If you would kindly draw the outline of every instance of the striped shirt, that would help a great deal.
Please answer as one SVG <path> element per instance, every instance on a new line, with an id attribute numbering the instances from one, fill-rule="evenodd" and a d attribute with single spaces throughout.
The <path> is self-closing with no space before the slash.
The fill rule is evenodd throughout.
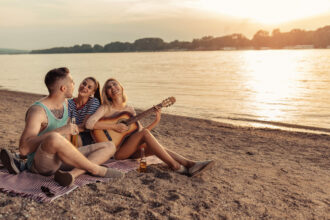
<path id="1" fill-rule="evenodd" d="M 88 102 L 84 105 L 82 106 L 78 109 L 74 100 L 73 99 L 69 99 L 68 102 L 68 114 L 70 118 L 75 118 L 76 120 L 76 124 L 80 124 L 83 123 L 86 116 L 87 115 L 91 115 L 96 112 L 97 109 L 99 108 L 100 104 L 99 100 L 96 98 L 89 98 Z"/>

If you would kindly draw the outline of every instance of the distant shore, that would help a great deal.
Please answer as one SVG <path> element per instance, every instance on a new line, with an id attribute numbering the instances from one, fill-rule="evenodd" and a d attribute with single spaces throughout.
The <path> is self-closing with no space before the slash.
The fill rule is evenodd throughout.
<path id="1" fill-rule="evenodd" d="M 33 55 L 34 54 L 84 54 L 89 53 L 87 54 L 94 53 L 141 53 L 148 52 L 146 53 L 159 52 L 185 52 L 204 51 L 235 51 L 254 50 L 259 50 L 257 51 L 264 50 L 301 50 L 330 49 L 330 47 L 328 48 L 306 48 L 288 47 L 286 48 L 276 48 L 278 49 L 270 48 L 262 48 L 258 49 L 248 48 L 242 48 L 238 49 L 234 48 L 229 48 L 214 50 L 202 50 L 204 49 L 196 50 L 174 49 L 169 50 L 155 51 L 130 51 L 110 52 L 77 52 L 63 53 L 59 52 L 53 53 L 31 53 L 31 51 L 19 52 L 1 52 L 0 55 L 14 55 L 29 54 Z"/>
<path id="2" fill-rule="evenodd" d="M 301 48 L 296 47 L 278 48 L 277 49 L 271 48 L 262 48 L 258 49 L 248 48 L 238 48 L 240 49 L 232 48 L 213 50 L 206 50 L 202 49 L 196 50 L 176 49 L 157 51 L 128 51 L 108 52 L 71 52 L 65 53 L 61 52 L 47 53 L 31 53 L 31 51 L 19 52 L 0 52 L 0 55 L 22 55 L 26 54 L 28 55 L 49 54 L 88 54 L 109 53 L 144 53 L 165 52 L 195 52 L 199 51 L 199 52 L 203 51 L 207 52 L 208 51 L 245 51 L 252 50 L 256 51 L 271 50 L 323 50 L 330 49 L 330 45 L 328 48 L 305 48 L 301 47 Z"/>
<path id="3" fill-rule="evenodd" d="M 330 25 L 327 26 L 321 27 L 313 31 L 308 31 L 300 29 L 293 29 L 288 32 L 280 32 L 280 29 L 275 29 L 271 32 L 264 30 L 259 30 L 254 34 L 253 38 L 249 39 L 245 36 L 243 34 L 235 33 L 228 35 L 215 37 L 211 36 L 205 36 L 199 39 L 194 39 L 191 41 L 183 41 L 175 40 L 170 42 L 166 42 L 162 39 L 158 37 L 150 37 L 138 39 L 131 43 L 117 41 L 106 44 L 103 46 L 99 44 L 84 44 L 67 47 L 62 46 L 43 49 L 32 50 L 27 53 L 34 54 L 50 54 L 73 53 L 103 53 L 126 52 L 145 52 L 180 51 L 194 51 L 245 50 L 285 49 L 330 49 Z M 11 53 L 15 54 L 20 53 L 25 53 L 26 51 L 10 49 L 4 49 L 0 48 L 0 54 L 7 53 Z"/>
<path id="4" fill-rule="evenodd" d="M 257 219 L 265 218 L 272 219 L 330 219 L 330 194 L 330 136 L 326 135 L 284 131 L 280 130 L 248 127 L 240 127 L 212 121 L 172 115 L 163 114 L 160 124 L 152 131 L 160 143 L 188 158 L 196 160 L 212 159 L 216 161 L 216 165 L 198 177 L 191 178 L 174 173 L 163 165 L 149 166 L 146 175 L 131 171 L 122 182 L 96 183 L 79 188 L 71 193 L 60 198 L 49 204 L 40 204 L 25 198 L 11 196 L 4 193 L 0 196 L 0 216 L 5 219 L 28 217 L 32 219 L 55 218 L 104 218 L 141 219 Z M 25 113 L 29 106 L 44 95 L 0 90 L 0 133 L 1 147 L 6 147 L 12 151 L 17 151 L 19 137 L 23 129 Z M 141 122 L 145 125 L 152 120 L 152 115 Z"/>

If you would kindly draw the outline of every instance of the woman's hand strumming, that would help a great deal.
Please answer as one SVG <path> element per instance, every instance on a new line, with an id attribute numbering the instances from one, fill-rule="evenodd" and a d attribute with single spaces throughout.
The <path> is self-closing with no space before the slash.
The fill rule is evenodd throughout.
<path id="1" fill-rule="evenodd" d="M 114 124 L 113 126 L 113 130 L 120 133 L 124 132 L 128 130 L 128 126 L 122 123 L 117 123 L 119 124 Z"/>

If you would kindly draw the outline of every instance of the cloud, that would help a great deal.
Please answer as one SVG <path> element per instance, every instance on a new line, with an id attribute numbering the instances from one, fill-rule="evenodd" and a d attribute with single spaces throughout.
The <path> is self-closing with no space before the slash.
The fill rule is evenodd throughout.
<path id="1" fill-rule="evenodd" d="M 199 38 L 207 35 L 220 36 L 235 33 L 242 33 L 248 37 L 252 36 L 257 30 L 262 29 L 270 30 L 277 27 L 285 31 L 281 26 L 268 26 L 254 21 L 250 18 L 241 18 L 222 14 L 218 11 L 201 8 L 201 4 L 213 1 L 221 8 L 229 7 L 232 3 L 222 0 L 182 0 L 178 1 L 170 0 L 0 0 L 0 48 L 37 49 L 86 43 L 93 44 L 97 43 L 103 45 L 115 41 L 127 41 L 131 42 L 141 37 L 159 37 L 167 41 L 178 39 L 190 41 L 194 38 Z M 312 26 L 302 26 L 313 29 L 329 24 L 325 19 L 317 24 L 317 18 L 311 22 L 303 22 Z M 287 28 L 300 28 L 300 26 L 291 26 L 287 24 L 282 24 Z M 233 0 L 238 6 L 245 10 L 250 9 L 238 4 L 237 0 Z M 256 2 L 251 0 L 243 2 Z"/>
<path id="2" fill-rule="evenodd" d="M 32 0 L 28 1 L 16 0 L 2 0 L 0 10 L 0 27 L 18 27 L 56 25 L 63 25 L 100 24 L 107 23 L 109 24 L 162 17 L 169 17 L 181 10 L 182 6 L 182 1 L 180 4 L 174 3 L 177 1 L 170 1 L 159 0 L 155 1 L 151 0 L 95 0 L 91 1 L 87 0 Z"/>

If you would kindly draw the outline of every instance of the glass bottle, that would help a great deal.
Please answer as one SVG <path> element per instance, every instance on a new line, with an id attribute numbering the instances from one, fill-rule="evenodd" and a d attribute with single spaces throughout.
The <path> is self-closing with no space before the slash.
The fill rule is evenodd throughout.
<path id="1" fill-rule="evenodd" d="M 74 134 L 76 135 L 71 135 L 71 143 L 76 147 L 78 147 L 78 134 Z M 76 120 L 73 116 L 73 118 L 71 118 L 71 122 L 72 124 L 76 124 Z"/>
<path id="2" fill-rule="evenodd" d="M 145 150 L 143 146 L 141 149 L 141 156 L 139 170 L 140 173 L 145 173 L 147 169 L 147 164 L 145 154 Z"/>

